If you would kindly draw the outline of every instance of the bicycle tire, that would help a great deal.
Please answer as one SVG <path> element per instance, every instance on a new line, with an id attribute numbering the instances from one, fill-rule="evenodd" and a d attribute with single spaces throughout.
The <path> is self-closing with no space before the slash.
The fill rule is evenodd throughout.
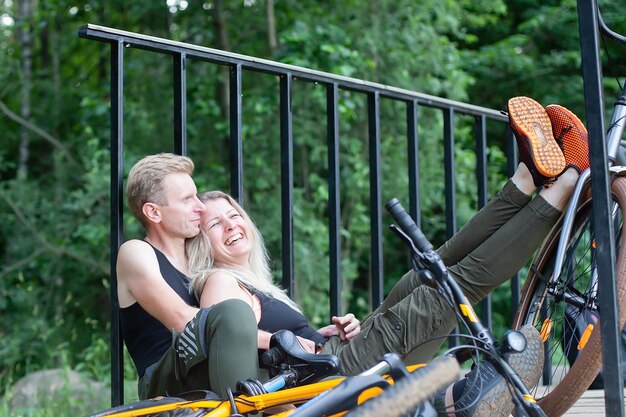
<path id="1" fill-rule="evenodd" d="M 538 252 L 521 290 L 520 303 L 513 322 L 513 328 L 518 328 L 526 324 L 531 324 L 537 327 L 544 337 L 545 345 L 546 363 L 552 364 L 558 372 L 556 384 L 534 391 L 540 406 L 550 416 L 554 417 L 563 415 L 589 387 L 602 368 L 602 351 L 599 325 L 595 326 L 587 336 L 588 340 L 581 345 L 577 333 L 569 331 L 564 332 L 563 325 L 570 323 L 565 320 L 565 308 L 569 305 L 561 297 L 548 290 L 545 280 L 552 276 L 556 249 L 559 241 L 562 224 L 558 224 L 552 231 Z M 576 289 L 584 298 L 591 298 L 589 288 L 592 284 L 592 276 L 594 269 L 594 236 L 591 227 L 592 216 L 591 197 L 589 191 L 579 204 L 563 268 L 558 281 L 557 289 L 574 293 Z M 626 233 L 622 233 L 626 203 L 626 177 L 615 177 L 611 183 L 612 200 L 617 203 L 616 210 L 613 217 L 616 248 L 616 263 L 615 274 L 619 311 L 619 324 L 622 329 L 626 320 L 626 271 Z M 577 357 L 573 364 L 564 363 L 567 359 L 564 354 L 554 363 L 560 345 L 566 353 L 576 346 Z M 575 309 L 576 314 L 598 316 L 597 309 L 589 306 Z M 572 338 L 565 340 L 565 335 Z"/>
<path id="2" fill-rule="evenodd" d="M 379 395 L 354 408 L 347 413 L 345 417 L 395 417 L 402 416 L 416 409 L 425 402 L 444 390 L 448 386 L 459 379 L 460 369 L 458 361 L 450 356 L 441 356 L 436 358 L 427 365 L 416 370 L 409 375 L 401 379 L 391 387 L 385 390 Z"/>

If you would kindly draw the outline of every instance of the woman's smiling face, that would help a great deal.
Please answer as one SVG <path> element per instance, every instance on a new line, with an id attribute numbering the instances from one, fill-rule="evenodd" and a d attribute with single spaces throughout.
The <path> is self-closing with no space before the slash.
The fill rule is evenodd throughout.
<path id="1" fill-rule="evenodd" d="M 216 265 L 225 265 L 248 266 L 248 261 L 251 248 L 246 222 L 240 213 L 224 198 L 207 200 L 205 203 L 206 210 L 202 215 L 202 225 L 209 238 L 213 251 L 214 261 Z"/>

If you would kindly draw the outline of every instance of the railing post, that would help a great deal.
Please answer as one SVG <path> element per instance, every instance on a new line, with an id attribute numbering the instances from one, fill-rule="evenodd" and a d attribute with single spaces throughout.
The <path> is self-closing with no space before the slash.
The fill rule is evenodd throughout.
<path id="1" fill-rule="evenodd" d="M 281 143 L 281 198 L 282 252 L 282 286 L 286 290 L 288 295 L 293 299 L 294 283 L 294 258 L 293 235 L 293 150 L 291 97 L 292 91 L 292 76 L 290 73 L 280 76 L 280 121 Z"/>
<path id="2" fill-rule="evenodd" d="M 445 190 L 445 198 L 446 204 L 445 208 L 446 216 L 446 230 L 447 238 L 451 238 L 456 233 L 457 227 L 456 209 L 455 158 L 454 127 L 454 110 L 450 108 L 443 110 L 444 138 L 443 137 L 444 147 Z"/>
<path id="3" fill-rule="evenodd" d="M 123 241 L 123 112 L 124 108 L 123 91 L 123 55 L 124 45 L 122 41 L 111 42 L 111 108 L 110 112 L 111 130 L 111 179 L 110 190 L 111 194 L 110 221 L 110 264 L 111 278 L 110 282 L 111 320 L 111 406 L 117 406 L 124 402 L 123 345 L 120 323 L 120 316 L 117 292 L 116 266 L 118 250 Z"/>
<path id="4" fill-rule="evenodd" d="M 341 277 L 340 210 L 340 182 L 339 159 L 339 134 L 338 87 L 337 83 L 327 84 L 327 138 L 328 160 L 328 187 L 329 193 L 328 197 L 329 241 L 329 269 L 330 317 L 342 314 L 341 307 L 341 297 L 342 281 Z"/>
<path id="5" fill-rule="evenodd" d="M 506 151 L 507 157 L 507 176 L 512 177 L 517 168 L 519 158 L 518 155 L 518 150 L 515 137 L 509 126 L 507 129 Z M 512 299 L 511 308 L 511 318 L 516 313 L 520 300 L 520 277 L 518 271 L 511 279 L 511 295 Z M 547 367 L 549 364 L 545 363 Z"/>
<path id="6" fill-rule="evenodd" d="M 242 137 L 242 68 L 240 63 L 229 67 L 229 78 L 230 108 L 229 114 L 230 122 L 230 186 L 231 194 L 238 203 L 243 206 L 243 160 Z"/>
<path id="7" fill-rule="evenodd" d="M 409 212 L 411 216 L 416 223 L 418 227 L 421 227 L 420 187 L 419 174 L 419 150 L 417 100 L 412 100 L 407 103 L 406 113 L 407 129 L 408 168 L 409 196 Z"/>
<path id="8" fill-rule="evenodd" d="M 474 130 L 475 140 L 475 151 L 477 163 L 476 167 L 477 187 L 477 196 L 478 210 L 486 205 L 488 201 L 487 159 L 486 126 L 486 119 L 483 115 L 475 118 Z M 480 302 L 481 310 L 480 308 L 481 321 L 490 328 L 492 327 L 492 297 L 490 295 Z"/>
<path id="9" fill-rule="evenodd" d="M 372 306 L 375 308 L 382 303 L 384 297 L 383 288 L 383 267 L 382 244 L 382 198 L 380 164 L 380 92 L 368 93 L 369 148 L 370 186 L 370 233 L 371 242 L 370 255 Z"/>
<path id="10" fill-rule="evenodd" d="M 179 155 L 187 155 L 186 115 L 187 111 L 186 107 L 187 103 L 186 90 L 186 53 L 177 53 L 173 55 L 173 66 L 174 112 L 174 152 Z"/>
<path id="11" fill-rule="evenodd" d="M 583 80 L 584 80 L 585 109 L 590 140 L 590 156 L 593 209 L 593 223 L 596 234 L 598 276 L 603 277 L 599 281 L 599 309 L 601 313 L 600 327 L 601 329 L 606 415 L 614 417 L 624 416 L 624 387 L 620 344 L 621 344 L 617 298 L 615 284 L 615 246 L 613 225 L 611 219 L 611 196 L 609 185 L 607 147 L 605 132 L 602 78 L 602 69 L 599 51 L 599 32 L 597 2 L 593 0 L 578 0 L 578 10 Z"/>

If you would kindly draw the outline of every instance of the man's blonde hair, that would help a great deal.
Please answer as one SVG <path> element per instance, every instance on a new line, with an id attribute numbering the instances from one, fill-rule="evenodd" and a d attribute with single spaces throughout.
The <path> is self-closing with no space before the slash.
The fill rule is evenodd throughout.
<path id="1" fill-rule="evenodd" d="M 128 176 L 126 191 L 129 208 L 133 214 L 141 223 L 145 228 L 147 225 L 147 220 L 143 213 L 143 208 L 144 204 L 149 202 L 161 205 L 167 205 L 168 203 L 164 192 L 162 183 L 164 178 L 169 174 L 174 173 L 184 173 L 191 175 L 194 169 L 194 164 L 190 158 L 170 153 L 158 153 L 160 154 L 150 155 L 145 157 L 136 163 L 131 169 Z"/>

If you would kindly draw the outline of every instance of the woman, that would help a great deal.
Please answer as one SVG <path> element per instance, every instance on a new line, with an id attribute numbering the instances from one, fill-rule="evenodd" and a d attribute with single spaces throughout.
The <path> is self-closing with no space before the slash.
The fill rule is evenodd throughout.
<path id="1" fill-rule="evenodd" d="M 443 339 L 457 324 L 451 309 L 435 290 L 421 284 L 415 272 L 410 270 L 398 283 L 380 306 L 361 323 L 351 314 L 333 318 L 333 324 L 314 331 L 296 306 L 272 281 L 267 256 L 260 233 L 244 210 L 227 194 L 214 190 L 199 196 L 206 206 L 199 235 L 188 243 L 193 289 L 199 297 L 201 306 L 207 307 L 227 299 L 240 298 L 252 307 L 258 322 L 258 348 L 267 350 L 272 332 L 282 329 L 293 330 L 307 351 L 335 354 L 340 357 L 343 375 L 355 375 L 372 366 L 387 352 L 395 352 L 414 361 L 426 361 L 430 359 Z M 437 251 L 470 301 L 476 303 L 517 272 L 528 260 L 558 219 L 568 200 L 579 173 L 588 166 L 588 157 L 581 161 L 568 160 L 554 138 L 549 115 L 539 104 L 523 96 L 509 100 L 510 123 L 518 142 L 521 162 L 516 171 L 500 192 L 451 239 Z M 586 131 L 578 129 L 563 129 L 560 122 L 559 138 L 566 148 L 574 146 L 587 147 Z M 559 107 L 559 121 L 566 117 L 573 125 L 578 119 L 566 109 Z M 536 384 L 540 367 L 532 371 L 531 384 Z M 492 397 L 499 402 L 506 388 Z M 463 392 L 455 389 L 455 400 Z M 539 186 L 541 190 L 532 198 Z M 423 345 L 431 339 L 436 341 Z"/>
<path id="2" fill-rule="evenodd" d="M 231 196 L 220 191 L 209 191 L 198 196 L 209 210 L 203 215 L 201 233 L 187 245 L 190 261 L 190 269 L 193 273 L 192 287 L 202 306 L 207 307 L 230 298 L 238 298 L 248 303 L 254 311 L 259 326 L 258 349 L 268 349 L 271 336 L 275 332 L 282 329 L 288 329 L 294 332 L 306 350 L 312 352 L 318 351 L 330 336 L 337 336 L 343 341 L 349 341 L 360 332 L 359 322 L 352 313 L 341 317 L 333 317 L 333 323 L 316 331 L 312 329 L 296 304 L 280 289 L 273 284 L 266 251 L 261 234 L 248 215 Z"/>

